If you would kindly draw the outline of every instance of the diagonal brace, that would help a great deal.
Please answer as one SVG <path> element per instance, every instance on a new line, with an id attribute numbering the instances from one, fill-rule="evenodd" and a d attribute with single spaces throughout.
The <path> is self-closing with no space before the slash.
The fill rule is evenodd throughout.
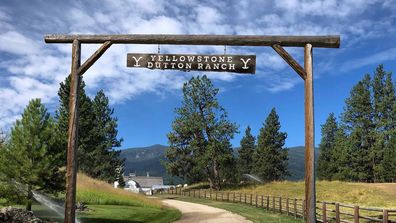
<path id="1" fill-rule="evenodd" d="M 112 42 L 111 41 L 107 41 L 103 43 L 103 44 L 99 49 L 95 51 L 95 53 L 90 56 L 79 68 L 77 72 L 78 72 L 79 75 L 82 75 L 96 62 L 104 53 L 112 44 Z"/>
<path id="2" fill-rule="evenodd" d="M 304 69 L 283 47 L 277 44 L 273 44 L 272 47 L 290 66 L 298 73 L 303 80 L 307 79 L 306 78 L 306 72 Z"/>

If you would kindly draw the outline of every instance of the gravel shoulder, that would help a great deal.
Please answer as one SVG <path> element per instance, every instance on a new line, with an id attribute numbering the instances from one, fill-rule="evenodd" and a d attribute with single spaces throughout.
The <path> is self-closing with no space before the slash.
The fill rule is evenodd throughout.
<path id="1" fill-rule="evenodd" d="M 248 220 L 246 218 L 228 211 L 221 209 L 205 205 L 187 202 L 176 200 L 170 199 L 166 199 L 161 202 L 167 205 L 174 208 L 179 209 L 182 213 L 182 217 L 174 223 L 183 223 L 198 222 L 204 223 L 202 222 L 209 223 L 252 223 Z"/>

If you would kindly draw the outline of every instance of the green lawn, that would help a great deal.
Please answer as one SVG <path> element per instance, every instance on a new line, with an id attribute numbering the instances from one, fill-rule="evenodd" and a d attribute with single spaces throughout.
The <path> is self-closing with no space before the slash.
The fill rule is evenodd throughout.
<path id="1" fill-rule="evenodd" d="M 90 178 L 82 174 L 79 174 L 77 184 L 77 201 L 86 203 L 90 211 L 82 213 L 77 213 L 77 217 L 81 223 L 141 223 L 145 222 L 164 223 L 173 222 L 181 217 L 181 212 L 175 209 L 164 206 L 159 199 L 152 199 L 140 194 L 137 194 L 120 189 L 114 189 L 111 184 Z M 49 220 L 60 223 L 63 222 L 63 218 L 48 208 L 42 205 L 34 204 L 32 208 L 33 212 L 40 218 L 44 220 Z M 8 202 L 0 199 L 0 200 L 0 207 Z M 11 205 L 20 208 L 25 208 L 24 206 L 20 205 Z"/>
<path id="2" fill-rule="evenodd" d="M 89 205 L 90 211 L 83 213 L 79 213 L 77 214 L 79 222 L 84 223 L 142 223 L 146 222 L 159 223 L 167 223 L 172 222 L 180 217 L 180 212 L 175 209 L 166 208 L 161 209 L 153 207 L 131 206 L 119 205 Z M 55 213 L 55 212 L 42 205 L 34 204 L 32 208 L 34 212 L 40 219 L 63 223 L 63 218 Z M 21 206 L 17 206 L 15 207 L 25 208 Z"/>
<path id="3" fill-rule="evenodd" d="M 166 223 L 174 221 L 180 217 L 180 212 L 176 210 L 162 209 L 155 208 L 149 207 L 125 206 L 117 205 L 90 205 L 89 207 L 92 211 L 84 213 L 78 215 L 79 220 L 83 223 L 141 223 L 145 222 L 160 223 Z"/>
<path id="4" fill-rule="evenodd" d="M 245 217 L 255 223 L 300 223 L 304 222 L 300 219 L 296 219 L 292 217 L 271 212 L 258 208 L 244 204 L 225 202 L 211 200 L 205 199 L 201 199 L 189 197 L 177 196 L 166 196 L 165 194 L 164 198 L 173 198 L 178 200 L 196 203 L 203 204 L 223 209 L 227 210 Z"/>

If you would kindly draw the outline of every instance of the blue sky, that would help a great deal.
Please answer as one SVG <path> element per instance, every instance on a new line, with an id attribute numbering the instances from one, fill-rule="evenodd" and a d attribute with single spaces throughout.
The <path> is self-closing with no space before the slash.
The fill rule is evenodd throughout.
<path id="1" fill-rule="evenodd" d="M 248 1 L 149 0 L 55 1 L 33 0 L 20 1 L 1 0 L 0 7 L 0 128 L 7 131 L 19 116 L 30 99 L 40 97 L 52 113 L 58 105 L 57 91 L 60 83 L 70 71 L 71 46 L 67 44 L 45 44 L 42 37 L 46 34 L 64 33 L 69 34 L 219 34 L 280 35 L 341 35 L 341 49 L 314 49 L 315 143 L 320 143 L 320 128 L 330 111 L 340 115 L 351 87 L 367 73 L 372 73 L 378 64 L 384 64 L 386 70 L 396 71 L 396 0 L 371 1 L 361 0 L 337 0 L 315 1 L 298 0 Z M 303 81 L 270 47 L 227 47 L 227 54 L 257 54 L 256 75 L 244 75 L 231 73 L 160 71 L 126 68 L 126 53 L 156 53 L 158 45 L 113 45 L 84 76 L 87 93 L 92 96 L 101 88 L 109 96 L 119 122 L 119 136 L 124 138 L 123 148 L 167 143 L 166 135 L 174 117 L 173 111 L 181 102 L 181 85 L 193 75 L 207 74 L 220 89 L 219 100 L 228 113 L 230 119 L 239 125 L 240 132 L 231 143 L 237 147 L 245 129 L 250 124 L 255 136 L 272 107 L 276 108 L 281 120 L 282 130 L 288 133 L 286 146 L 304 145 L 304 90 Z M 218 54 L 224 52 L 224 46 L 175 46 L 163 45 L 160 51 L 164 53 L 197 53 Z M 83 44 L 82 53 L 83 60 L 100 46 Z M 286 48 L 302 64 L 303 49 L 299 48 Z"/>

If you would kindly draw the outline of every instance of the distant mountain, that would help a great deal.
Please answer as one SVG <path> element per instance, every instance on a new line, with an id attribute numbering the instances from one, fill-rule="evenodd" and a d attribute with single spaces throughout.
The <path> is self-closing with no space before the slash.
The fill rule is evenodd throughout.
<path id="1" fill-rule="evenodd" d="M 125 166 L 125 174 L 134 173 L 138 175 L 146 175 L 148 171 L 151 176 L 163 176 L 166 184 L 174 184 L 183 182 L 181 179 L 168 176 L 162 162 L 165 158 L 164 156 L 167 146 L 157 144 L 152 146 L 136 148 L 132 148 L 126 149 L 121 151 L 121 157 L 126 159 Z M 295 181 L 296 180 L 303 180 L 304 176 L 304 153 L 305 155 L 304 147 L 300 146 L 288 148 L 289 160 L 289 172 L 292 174 L 286 179 Z M 235 154 L 237 154 L 237 149 L 235 149 Z M 316 149 L 316 159 L 318 154 Z"/>
<path id="2" fill-rule="evenodd" d="M 301 146 L 296 146 L 298 147 L 292 147 L 288 148 L 288 156 L 289 160 L 288 165 L 288 169 L 291 175 L 291 176 L 287 177 L 288 180 L 296 181 L 297 180 L 302 180 L 304 179 L 305 165 L 304 166 L 305 158 L 305 147 Z M 318 156 L 318 149 L 315 149 L 315 160 L 317 160 Z"/>
<path id="3" fill-rule="evenodd" d="M 161 163 L 162 160 L 164 160 L 165 151 L 168 147 L 161 145 L 153 145 L 148 147 L 132 148 L 126 149 L 121 151 L 121 157 L 126 159 L 125 164 L 125 174 L 131 173 L 135 173 L 138 175 L 144 175 L 148 172 L 153 176 L 163 176 L 166 172 L 164 167 Z"/>

